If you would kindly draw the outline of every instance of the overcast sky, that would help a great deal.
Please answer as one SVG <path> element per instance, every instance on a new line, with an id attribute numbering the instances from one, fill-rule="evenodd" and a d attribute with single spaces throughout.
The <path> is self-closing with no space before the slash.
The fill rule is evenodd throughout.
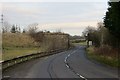
<path id="1" fill-rule="evenodd" d="M 98 22 L 102 21 L 108 6 L 107 5 L 107 0 L 105 0 L 101 2 L 66 2 L 47 2 L 48 0 L 45 0 L 46 2 L 16 2 L 12 1 L 14 2 L 9 2 L 2 3 L 0 13 L 3 13 L 4 15 L 4 20 L 9 22 L 11 24 L 16 24 L 22 26 L 22 28 L 26 28 L 27 25 L 34 23 L 39 23 L 38 27 L 39 27 L 40 30 L 46 30 L 55 31 L 60 29 L 62 31 L 68 33 L 72 35 L 81 35 L 82 31 L 87 27 L 85 26 L 92 26 L 96 27 Z M 4 0 L 6 1 L 8 0 Z"/>

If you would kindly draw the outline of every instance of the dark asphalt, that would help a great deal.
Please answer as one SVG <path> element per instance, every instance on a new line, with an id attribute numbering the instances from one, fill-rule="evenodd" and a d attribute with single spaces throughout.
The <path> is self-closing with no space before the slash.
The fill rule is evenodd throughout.
<path id="1" fill-rule="evenodd" d="M 87 59 L 85 54 L 86 54 L 84 46 L 76 46 L 75 48 L 67 51 L 63 52 L 50 56 L 29 61 L 24 63 L 18 64 L 3 71 L 3 77 L 8 77 L 8 76 L 12 78 L 81 78 L 85 79 L 90 78 L 118 78 L 118 69 L 113 68 L 98 64 L 91 61 Z"/>

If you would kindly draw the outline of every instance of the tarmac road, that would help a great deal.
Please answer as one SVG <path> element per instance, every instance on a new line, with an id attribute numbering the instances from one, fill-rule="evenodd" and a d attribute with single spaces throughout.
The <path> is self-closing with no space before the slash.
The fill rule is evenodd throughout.
<path id="1" fill-rule="evenodd" d="M 118 69 L 113 68 L 103 65 L 100 64 L 93 61 L 90 61 L 86 56 L 85 46 L 76 46 L 75 48 L 70 50 L 53 55 L 46 57 L 33 60 L 29 61 L 24 63 L 18 64 L 3 71 L 3 77 L 18 78 L 78 78 L 84 80 L 94 79 L 97 80 L 100 78 L 105 80 L 118 80 L 114 78 L 118 78 Z"/>

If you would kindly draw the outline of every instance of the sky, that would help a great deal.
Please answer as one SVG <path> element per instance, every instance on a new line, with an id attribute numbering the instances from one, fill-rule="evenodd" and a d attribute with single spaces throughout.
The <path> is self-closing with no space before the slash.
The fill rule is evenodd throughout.
<path id="1" fill-rule="evenodd" d="M 4 16 L 4 21 L 6 21 L 10 23 L 11 24 L 17 24 L 17 25 L 22 27 L 23 28 L 28 28 L 26 27 L 30 24 L 36 23 L 40 24 L 36 27 L 39 27 L 39 30 L 44 30 L 55 31 L 60 30 L 63 32 L 68 33 L 71 35 L 81 35 L 84 30 L 87 26 L 90 26 L 97 27 L 97 23 L 103 21 L 103 17 L 104 17 L 107 10 L 108 5 L 107 4 L 107 0 L 103 0 L 96 2 L 98 1 L 88 1 L 86 0 L 86 2 L 80 1 L 82 2 L 77 2 L 77 0 L 74 2 L 70 2 L 71 0 L 69 2 L 66 0 L 59 2 L 55 2 L 55 0 L 51 0 L 51 2 L 48 2 L 48 0 L 39 0 L 42 2 L 31 2 L 34 0 L 30 0 L 29 2 L 26 0 L 23 1 L 25 2 L 15 2 L 15 0 L 11 0 L 11 2 L 7 1 L 9 0 L 4 0 L 7 2 L 4 2 L 0 3 L 0 11 L 1 15 L 3 12 Z M 64 2 L 65 1 L 67 2 Z"/>

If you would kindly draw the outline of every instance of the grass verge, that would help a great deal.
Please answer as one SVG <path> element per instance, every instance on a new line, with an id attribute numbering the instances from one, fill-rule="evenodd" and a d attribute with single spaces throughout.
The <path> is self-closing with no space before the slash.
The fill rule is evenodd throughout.
<path id="1" fill-rule="evenodd" d="M 37 47 L 29 47 L 23 48 L 19 47 L 15 48 L 17 47 L 7 47 L 3 49 L 2 60 L 5 60 L 3 61 L 15 58 L 21 56 L 25 56 L 26 55 L 35 53 L 43 51 L 43 50 Z"/>
<path id="2" fill-rule="evenodd" d="M 103 64 L 113 67 L 120 67 L 119 65 L 120 61 L 120 59 L 118 58 L 107 56 L 100 55 L 96 53 L 95 54 L 94 47 L 90 47 L 88 48 L 87 49 L 87 56 L 88 58 L 96 61 Z"/>

